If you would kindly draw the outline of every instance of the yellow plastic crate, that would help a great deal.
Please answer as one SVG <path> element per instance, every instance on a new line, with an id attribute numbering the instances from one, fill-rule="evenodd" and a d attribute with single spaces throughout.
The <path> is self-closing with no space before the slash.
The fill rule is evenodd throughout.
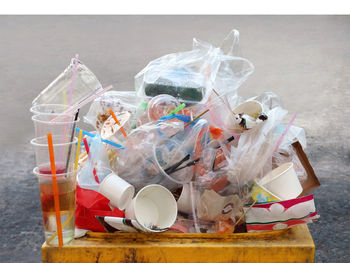
<path id="1" fill-rule="evenodd" d="M 61 247 L 48 246 L 45 242 L 42 247 L 42 256 L 43 262 L 72 262 L 87 263 L 91 262 L 108 263 L 116 262 L 131 263 L 139 263 L 164 262 L 171 263 L 176 262 L 183 263 L 206 262 L 213 263 L 244 262 L 266 262 L 271 263 L 276 262 L 280 263 L 297 262 L 314 262 L 315 246 L 309 231 L 307 225 L 300 225 L 289 229 L 276 231 L 265 233 L 249 233 L 222 235 L 214 234 L 187 234 L 165 233 L 152 234 L 142 233 L 116 233 L 112 234 L 88 232 L 85 237 L 73 241 L 68 245 Z"/>

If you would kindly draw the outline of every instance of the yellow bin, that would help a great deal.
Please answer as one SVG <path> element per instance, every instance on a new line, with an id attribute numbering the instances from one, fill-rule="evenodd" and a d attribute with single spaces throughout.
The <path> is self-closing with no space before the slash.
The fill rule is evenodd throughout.
<path id="1" fill-rule="evenodd" d="M 307 225 L 298 225 L 293 228 L 263 233 L 248 233 L 221 235 L 215 234 L 188 234 L 166 233 L 112 233 L 114 234 L 88 232 L 86 236 L 75 240 L 63 247 L 48 246 L 45 242 L 42 247 L 42 258 L 43 262 L 47 262 L 58 263 L 63 262 L 92 263 L 111 263 L 115 262 L 126 263 L 150 263 L 154 262 L 179 263 L 197 263 L 204 262 L 213 263 L 246 262 L 259 263 L 257 262 L 278 263 L 301 262 L 305 263 L 314 261 L 315 246 L 309 231 Z"/>

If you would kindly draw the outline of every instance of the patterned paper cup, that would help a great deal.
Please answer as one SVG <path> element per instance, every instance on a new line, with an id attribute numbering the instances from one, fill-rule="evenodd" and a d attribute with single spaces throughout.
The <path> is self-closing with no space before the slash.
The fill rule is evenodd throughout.
<path id="1" fill-rule="evenodd" d="M 271 202 L 276 201 L 280 201 L 280 198 L 279 198 L 273 194 L 264 187 L 255 182 L 255 185 L 254 183 L 251 193 L 251 197 L 254 199 L 252 200 L 259 202 L 257 203 Z"/>

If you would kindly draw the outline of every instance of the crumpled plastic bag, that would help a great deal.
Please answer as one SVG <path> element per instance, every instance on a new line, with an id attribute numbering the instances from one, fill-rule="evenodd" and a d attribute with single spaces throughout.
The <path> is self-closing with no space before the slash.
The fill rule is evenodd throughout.
<path id="1" fill-rule="evenodd" d="M 208 43 L 195 39 L 193 41 L 193 48 L 191 51 L 169 54 L 152 61 L 141 71 L 135 77 L 135 88 L 139 97 L 153 97 L 160 94 L 168 94 L 187 104 L 205 103 L 211 95 L 213 88 L 218 90 L 221 94 L 225 94 L 235 92 L 243 81 L 253 72 L 254 68 L 253 64 L 245 58 L 234 56 L 239 37 L 238 30 L 233 30 L 226 38 L 221 47 L 215 47 Z"/>
<path id="2" fill-rule="evenodd" d="M 274 132 L 278 124 L 281 123 L 287 112 L 287 111 L 278 106 L 264 112 L 269 118 L 260 125 L 254 128 L 241 134 L 239 140 L 237 147 L 231 147 L 231 151 L 226 158 L 228 163 L 228 165 L 223 169 L 227 171 L 228 180 L 232 183 L 242 186 L 250 182 L 259 177 L 261 177 L 266 173 L 266 168 L 265 166 L 271 158 L 276 145 L 277 139 L 278 139 Z M 270 165 L 267 169 L 271 171 L 272 167 Z"/>

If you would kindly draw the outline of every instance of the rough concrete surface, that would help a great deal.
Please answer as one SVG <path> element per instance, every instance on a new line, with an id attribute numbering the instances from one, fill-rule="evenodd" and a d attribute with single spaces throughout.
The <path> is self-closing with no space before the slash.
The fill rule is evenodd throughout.
<path id="1" fill-rule="evenodd" d="M 308 141 L 306 152 L 322 185 L 314 192 L 316 205 L 321 216 L 319 222 L 309 225 L 316 245 L 316 262 L 348 262 L 350 241 L 349 217 L 350 159 L 350 86 L 350 16 L 344 16 L 0 16 L 0 89 L 1 95 L 0 112 L 1 144 L 0 163 L 1 167 L 0 182 L 0 262 L 40 262 L 40 248 L 43 238 L 39 196 L 37 182 L 31 171 L 35 164 L 34 155 L 29 143 L 34 133 L 29 111 L 32 99 L 66 67 L 74 54 L 79 53 L 81 59 L 98 77 L 104 86 L 112 84 L 119 90 L 133 90 L 133 76 L 151 60 L 168 53 L 190 50 L 193 36 L 218 46 L 227 33 L 234 28 L 241 30 L 241 54 L 255 64 L 255 72 L 240 89 L 239 93 L 244 96 L 257 95 L 266 90 L 270 90 L 278 94 L 291 114 L 295 111 L 298 115 L 295 124 L 305 128 Z"/>

